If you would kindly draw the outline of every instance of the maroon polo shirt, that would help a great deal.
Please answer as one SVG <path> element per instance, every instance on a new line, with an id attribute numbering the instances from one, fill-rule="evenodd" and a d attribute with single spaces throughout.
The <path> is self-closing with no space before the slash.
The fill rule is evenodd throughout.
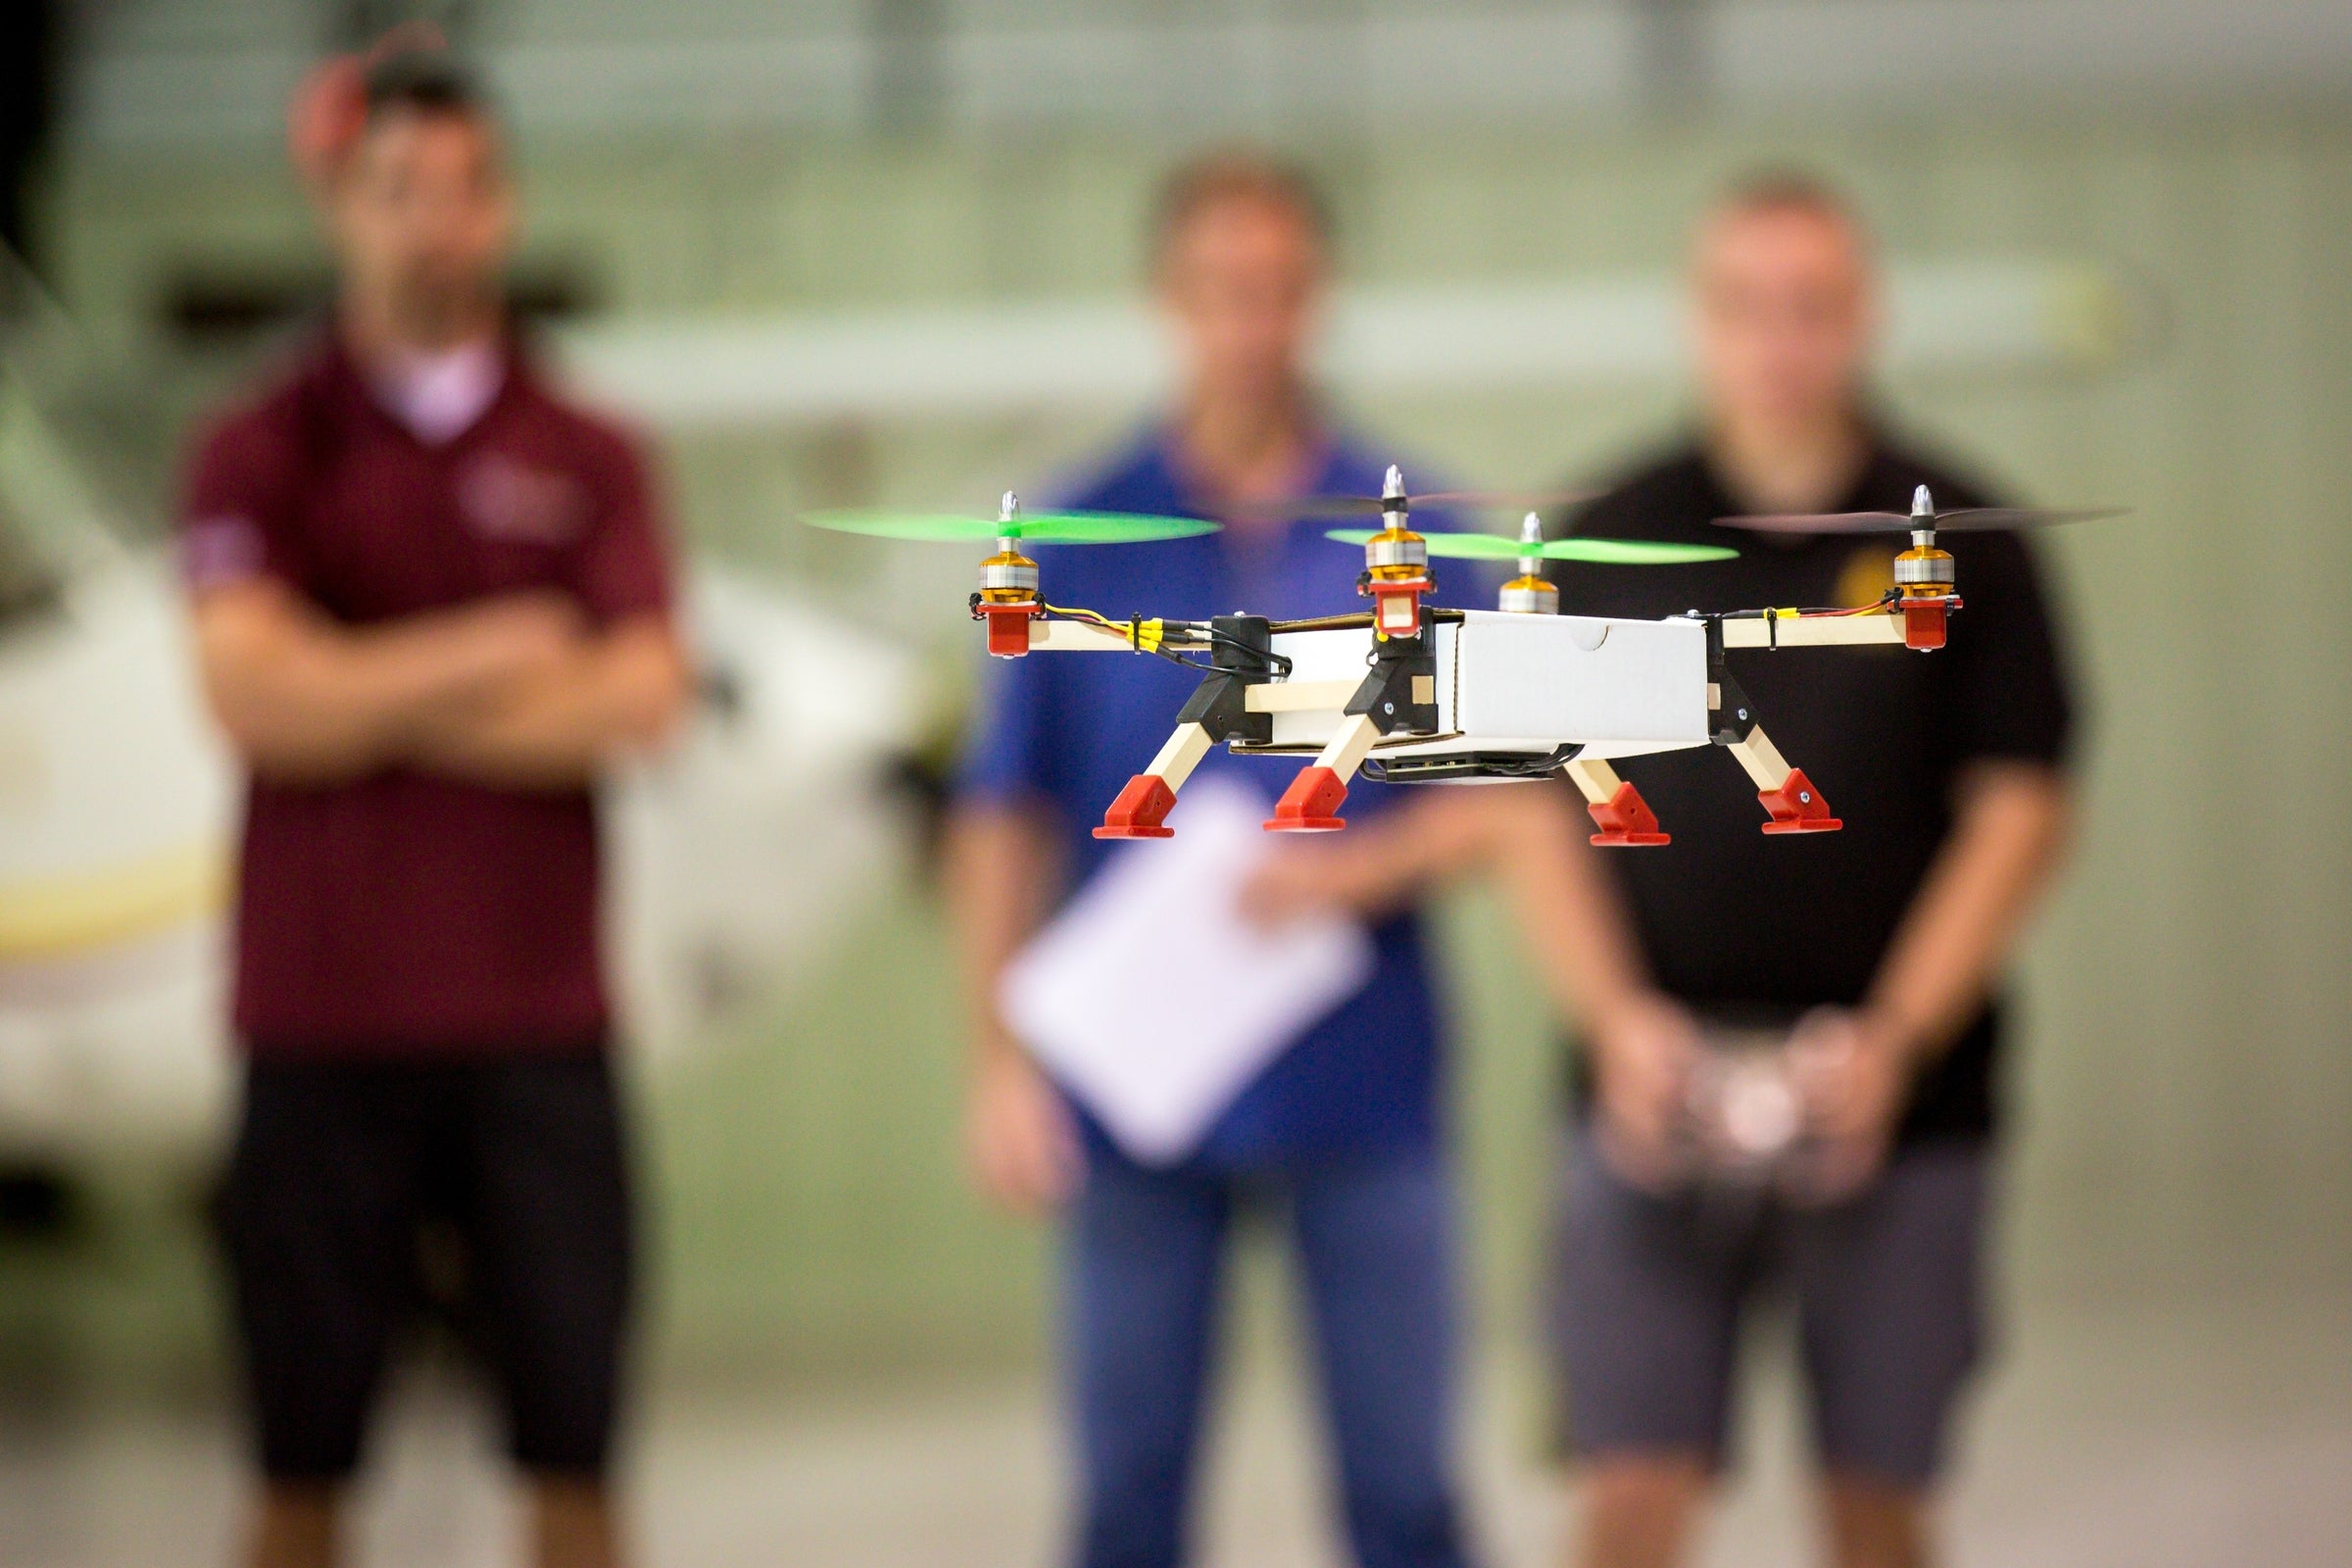
<path id="1" fill-rule="evenodd" d="M 235 1024 L 257 1058 L 446 1059 L 592 1049 L 605 1035 L 609 1008 L 599 956 L 597 823 L 589 791 L 503 789 L 397 767 L 327 787 L 254 780 L 247 793 L 236 929 Z M 195 452 L 182 516 L 183 564 L 196 591 L 256 574 L 277 578 L 346 625 L 366 626 L 524 589 L 568 593 L 597 625 L 670 607 L 669 569 L 639 454 L 627 435 L 559 399 L 522 355 L 509 351 L 497 396 L 471 425 L 442 444 L 428 444 L 383 411 L 353 361 L 330 332 L 259 397 L 214 426 Z"/>

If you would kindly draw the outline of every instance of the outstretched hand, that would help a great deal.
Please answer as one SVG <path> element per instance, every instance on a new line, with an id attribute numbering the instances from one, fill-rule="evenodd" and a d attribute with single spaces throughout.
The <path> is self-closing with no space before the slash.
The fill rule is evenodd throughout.
<path id="1" fill-rule="evenodd" d="M 1312 915 L 1375 913 L 1399 894 L 1399 881 L 1393 868 L 1383 864 L 1376 845 L 1367 843 L 1368 834 L 1323 835 L 1313 842 L 1283 843 L 1266 856 L 1244 882 L 1236 897 L 1243 916 L 1264 929 Z"/>
<path id="2" fill-rule="evenodd" d="M 1532 798 L 1518 790 L 1430 791 L 1365 824 L 1336 834 L 1287 835 L 1247 879 L 1238 896 L 1243 914 L 1266 928 L 1312 914 L 1339 914 L 1370 919 L 1382 917 L 1457 873 L 1494 860 Z"/>

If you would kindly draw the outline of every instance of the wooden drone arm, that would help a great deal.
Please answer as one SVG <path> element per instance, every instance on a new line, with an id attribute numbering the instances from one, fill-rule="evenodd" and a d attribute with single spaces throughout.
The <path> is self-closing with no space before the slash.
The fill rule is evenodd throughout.
<path id="1" fill-rule="evenodd" d="M 1725 648 L 1780 648 L 1905 644 L 1905 624 L 1901 614 L 1876 611 L 1848 615 L 1800 615 L 1790 612 L 1756 618 L 1724 619 L 1720 623 Z"/>
<path id="2" fill-rule="evenodd" d="M 1268 713 L 1322 710 L 1343 711 L 1362 683 L 1354 678 L 1317 681 L 1273 681 L 1250 687 L 1246 699 L 1248 711 Z"/>
<path id="3" fill-rule="evenodd" d="M 1041 616 L 1030 621 L 1030 652 L 1133 652 L 1135 647 L 1127 632 L 1079 619 L 1054 619 Z"/>
<path id="4" fill-rule="evenodd" d="M 1791 612 L 1750 619 L 1725 619 L 1720 624 L 1725 648 L 1786 648 L 1881 645 L 1902 645 L 1906 638 L 1901 614 L 1877 611 L 1851 615 L 1801 615 Z M 1029 625 L 1031 652 L 1133 651 L 1131 635 L 1122 626 L 1040 616 Z M 1342 707 L 1353 682 L 1298 683 L 1300 687 L 1331 688 L 1339 700 L 1293 703 L 1294 708 Z M 1271 705 L 1259 710 L 1286 710 Z"/>

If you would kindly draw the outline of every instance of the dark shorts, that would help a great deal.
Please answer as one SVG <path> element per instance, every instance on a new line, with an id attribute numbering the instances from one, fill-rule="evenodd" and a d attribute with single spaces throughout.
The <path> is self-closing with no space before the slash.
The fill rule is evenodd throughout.
<path id="1" fill-rule="evenodd" d="M 595 1475 L 606 1465 L 631 1274 L 630 1212 L 619 1110 L 609 1063 L 601 1054 L 462 1064 L 253 1063 L 247 1068 L 243 1121 L 220 1211 L 266 1474 L 280 1479 L 337 1479 L 353 1470 L 394 1336 L 426 1298 L 419 1243 L 434 1222 L 456 1239 L 459 1318 L 503 1394 L 514 1459 L 536 1471 Z"/>
<path id="2" fill-rule="evenodd" d="M 1578 1136 L 1563 1157 L 1552 1325 L 1573 1451 L 1583 1456 L 1678 1451 L 1720 1465 L 1726 1449 L 1741 1320 L 1748 1304 L 1778 1290 L 1792 1301 L 1818 1451 L 1829 1469 L 1908 1486 L 1925 1486 L 1940 1469 L 1950 1416 L 1982 1348 L 1984 1247 L 1991 1153 L 1981 1142 L 1935 1144 L 1899 1151 L 1874 1186 L 1849 1201 L 1818 1210 L 1789 1209 L 1753 1197 L 1661 1197 L 1628 1185 L 1599 1156 L 1590 1136 Z"/>

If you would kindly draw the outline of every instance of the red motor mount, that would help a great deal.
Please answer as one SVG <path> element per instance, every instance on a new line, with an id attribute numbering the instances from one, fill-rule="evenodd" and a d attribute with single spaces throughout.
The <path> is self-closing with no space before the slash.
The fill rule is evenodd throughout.
<path id="1" fill-rule="evenodd" d="M 1433 579 L 1424 575 L 1402 580 L 1368 579 L 1363 589 L 1374 601 L 1373 620 L 1376 630 L 1388 638 L 1408 639 L 1418 635 L 1420 628 L 1420 598 L 1434 587 Z"/>
<path id="2" fill-rule="evenodd" d="M 1033 600 L 1006 604 L 982 602 L 973 604 L 973 617 L 987 621 L 987 651 L 992 657 L 1004 658 L 1022 657 L 1029 652 L 1031 638 L 1030 623 L 1042 614 L 1042 606 Z"/>
<path id="3" fill-rule="evenodd" d="M 1947 612 L 1961 608 L 1961 600 L 1955 595 L 1908 597 L 1901 601 L 1900 608 L 1904 622 L 1905 646 L 1913 651 L 1933 651 L 1945 646 Z"/>

